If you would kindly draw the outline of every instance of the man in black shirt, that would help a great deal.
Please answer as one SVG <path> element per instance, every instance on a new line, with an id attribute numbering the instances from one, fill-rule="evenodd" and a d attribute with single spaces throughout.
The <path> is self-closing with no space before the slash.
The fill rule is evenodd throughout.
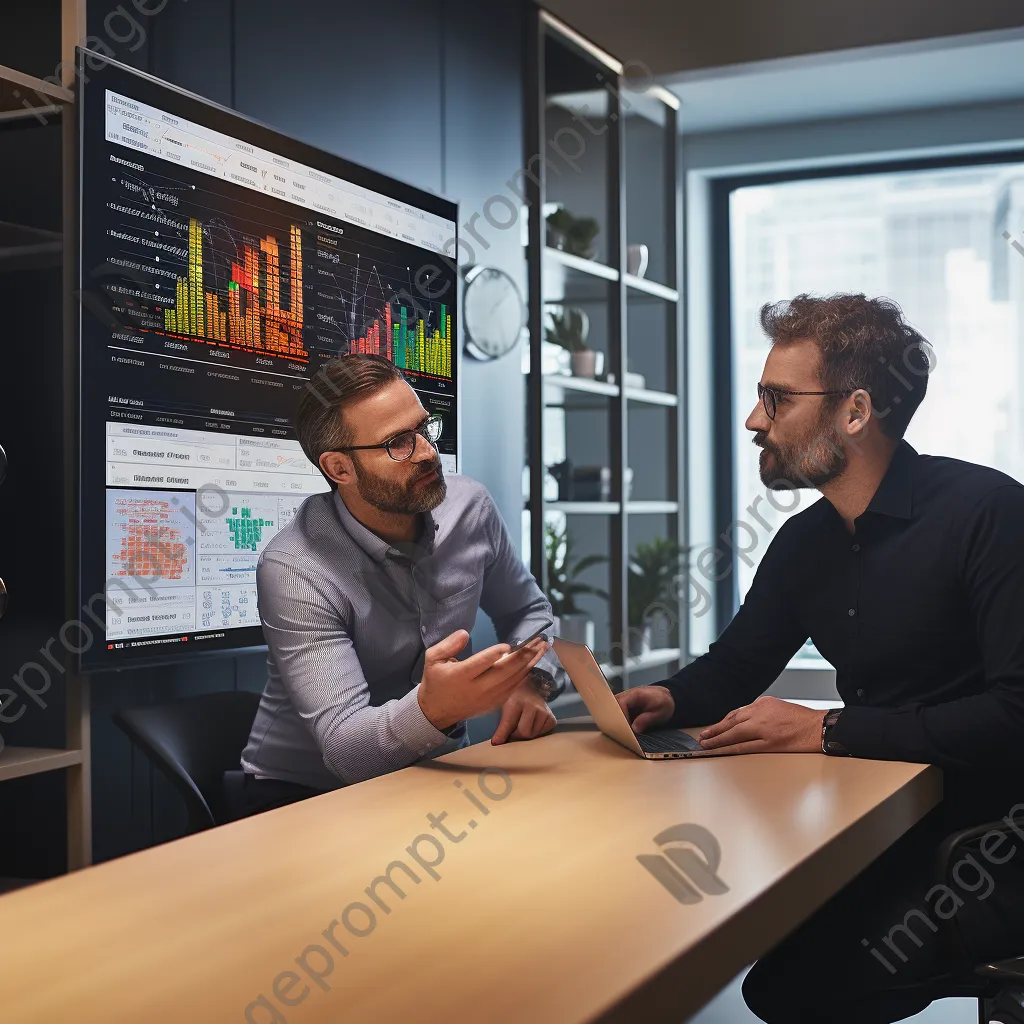
<path id="1" fill-rule="evenodd" d="M 946 928 L 903 929 L 913 940 L 899 948 L 891 928 L 925 916 L 933 850 L 949 830 L 1010 816 L 1021 854 L 1003 861 L 982 928 L 972 916 L 977 957 L 1024 955 L 1024 486 L 999 471 L 947 458 L 920 455 L 901 438 L 926 391 L 931 349 L 890 301 L 838 294 L 823 300 L 806 296 L 762 308 L 760 321 L 772 343 L 747 427 L 760 449 L 760 477 L 769 490 L 815 487 L 824 497 L 783 524 L 767 549 L 740 611 L 707 653 L 659 685 L 629 689 L 618 697 L 636 732 L 660 726 L 705 726 L 698 739 L 719 753 L 802 752 L 931 763 L 944 768 L 946 796 L 939 808 L 749 972 L 743 987 L 748 1004 L 764 1021 L 896 1021 L 955 990 L 954 982 L 970 965 L 952 954 Z M 834 668 L 843 710 L 829 714 L 762 695 L 809 637 Z M 950 408 L 950 418 L 970 414 Z"/>

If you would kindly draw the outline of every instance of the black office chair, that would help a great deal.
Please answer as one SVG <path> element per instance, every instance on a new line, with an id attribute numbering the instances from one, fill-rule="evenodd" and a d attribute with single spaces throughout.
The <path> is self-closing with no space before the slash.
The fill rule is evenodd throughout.
<path id="1" fill-rule="evenodd" d="M 978 994 L 979 1012 L 979 1024 L 1024 1024 L 1024 943 L 1022 943 L 1022 955 L 998 961 L 988 961 L 974 967 L 973 975 L 982 982 Z M 980 850 L 981 838 L 994 831 L 1004 836 L 1020 850 L 1024 847 L 1019 841 L 1019 835 L 1003 819 L 953 833 L 945 838 L 938 851 L 939 878 L 949 887 L 955 889 L 953 873 L 954 866 L 968 853 L 979 863 L 984 863 Z M 961 962 L 971 963 L 957 914 L 952 920 L 954 926 L 950 934 Z M 1006 912 L 1011 918 L 1024 921 L 1021 913 L 1024 907 L 1010 906 Z M 1017 864 L 1018 870 L 1024 870 L 1024 864 Z"/>
<path id="2" fill-rule="evenodd" d="M 168 779 L 186 802 L 190 831 L 197 832 L 233 820 L 239 813 L 241 784 L 240 755 L 247 741 L 260 699 L 260 694 L 246 691 L 226 691 L 186 697 L 162 704 L 119 711 L 113 715 L 114 721 Z"/>

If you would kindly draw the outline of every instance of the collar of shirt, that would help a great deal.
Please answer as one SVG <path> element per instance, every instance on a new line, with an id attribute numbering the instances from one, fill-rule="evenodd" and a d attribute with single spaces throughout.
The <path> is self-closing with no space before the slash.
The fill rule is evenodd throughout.
<path id="1" fill-rule="evenodd" d="M 865 511 L 878 513 L 896 518 L 908 519 L 912 518 L 913 496 L 913 481 L 915 464 L 918 457 L 916 450 L 905 441 L 901 441 L 896 450 L 888 468 Z"/>
<path id="2" fill-rule="evenodd" d="M 341 523 L 358 546 L 377 562 L 382 562 L 390 554 L 399 554 L 415 559 L 427 556 L 433 553 L 438 536 L 439 524 L 430 512 L 422 512 L 423 531 L 418 541 L 398 545 L 390 543 L 380 537 L 357 520 L 347 507 L 338 490 L 334 491 L 334 502 Z"/>

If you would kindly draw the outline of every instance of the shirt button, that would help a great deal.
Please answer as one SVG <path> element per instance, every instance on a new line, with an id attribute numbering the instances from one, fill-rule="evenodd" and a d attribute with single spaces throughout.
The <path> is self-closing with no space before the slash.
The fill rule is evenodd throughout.
<path id="1" fill-rule="evenodd" d="M 427 628 L 425 625 L 421 625 L 421 634 L 425 636 L 427 632 Z"/>
<path id="2" fill-rule="evenodd" d="M 863 699 L 866 695 L 866 691 L 862 688 L 857 688 L 856 693 L 857 697 Z"/>
<path id="3" fill-rule="evenodd" d="M 856 612 L 857 611 L 853 608 L 848 609 L 848 615 L 851 617 L 855 616 Z"/>
<path id="4" fill-rule="evenodd" d="M 859 552 L 860 548 L 859 544 L 856 543 L 852 545 L 852 551 L 855 552 Z"/>

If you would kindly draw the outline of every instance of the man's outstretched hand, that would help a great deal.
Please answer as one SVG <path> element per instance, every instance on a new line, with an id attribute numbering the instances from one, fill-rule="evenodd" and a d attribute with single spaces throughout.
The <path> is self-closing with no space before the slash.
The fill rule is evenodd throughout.
<path id="1" fill-rule="evenodd" d="M 512 652 L 509 644 L 496 644 L 460 662 L 455 656 L 464 649 L 470 637 L 466 630 L 457 630 L 425 651 L 423 672 L 417 695 L 418 703 L 426 718 L 439 730 L 443 730 L 462 720 L 484 713 L 504 703 L 527 679 L 529 673 L 548 649 L 550 642 L 539 637 Z"/>

